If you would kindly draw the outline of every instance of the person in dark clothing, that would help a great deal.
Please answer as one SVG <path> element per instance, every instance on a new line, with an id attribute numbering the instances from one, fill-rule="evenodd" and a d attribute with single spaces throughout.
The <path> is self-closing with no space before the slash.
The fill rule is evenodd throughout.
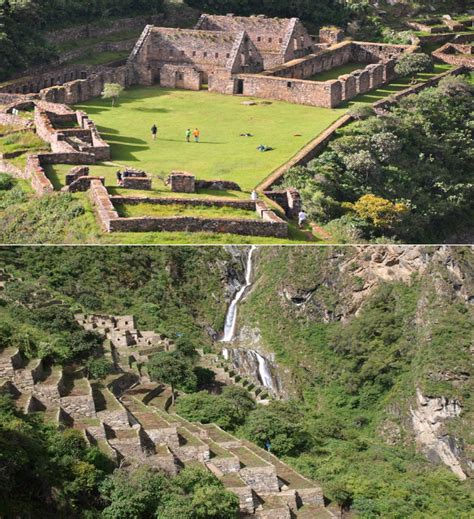
<path id="1" fill-rule="evenodd" d="M 153 140 L 156 140 L 158 132 L 158 129 L 155 123 L 152 127 L 151 130 Z"/>

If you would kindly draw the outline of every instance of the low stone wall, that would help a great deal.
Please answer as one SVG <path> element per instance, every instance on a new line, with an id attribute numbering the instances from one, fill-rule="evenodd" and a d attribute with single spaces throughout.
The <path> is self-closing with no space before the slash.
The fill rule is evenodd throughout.
<path id="1" fill-rule="evenodd" d="M 243 235 L 287 238 L 288 234 L 288 228 L 287 223 L 275 216 L 269 221 L 238 219 L 219 219 L 188 217 L 178 217 L 160 218 L 148 217 L 122 218 L 110 219 L 108 229 L 111 232 L 197 232 L 226 233 Z"/>
<path id="2" fill-rule="evenodd" d="M 104 231 L 108 232 L 111 230 L 110 225 L 112 220 L 118 219 L 118 215 L 111 201 L 107 190 L 100 180 L 95 179 L 91 183 L 89 193 L 90 198 L 97 214 L 101 226 Z"/>
<path id="3" fill-rule="evenodd" d="M 72 192 L 85 192 L 89 190 L 93 181 L 98 180 L 105 186 L 105 177 L 91 176 L 84 176 L 80 177 L 69 185 L 62 189 L 65 191 Z"/>
<path id="4" fill-rule="evenodd" d="M 103 423 L 114 429 L 128 429 L 130 426 L 127 412 L 124 408 L 116 410 L 108 410 L 100 411 L 97 415 Z"/>
<path id="5" fill-rule="evenodd" d="M 322 489 L 319 487 L 313 487 L 315 488 L 297 489 L 297 493 L 300 499 L 303 504 L 313 504 L 320 505 L 324 506 L 324 498 Z"/>
<path id="6" fill-rule="evenodd" d="M 240 468 L 240 460 L 236 457 L 225 457 L 227 458 L 219 457 L 215 457 L 210 461 L 222 474 L 235 473 L 239 472 Z"/>
<path id="7" fill-rule="evenodd" d="M 448 43 L 443 46 L 432 53 L 432 56 L 445 63 L 457 66 L 464 66 L 474 70 L 474 63 L 473 44 L 460 44 Z"/>
<path id="8" fill-rule="evenodd" d="M 51 193 L 55 190 L 51 182 L 46 175 L 41 163 L 40 156 L 36 155 L 28 155 L 25 170 L 27 177 L 30 179 L 32 187 L 36 193 L 42 196 L 48 193 Z"/>
<path id="9" fill-rule="evenodd" d="M 66 174 L 65 178 L 65 182 L 66 186 L 68 186 L 80 178 L 89 175 L 89 167 L 85 166 L 76 166 L 78 167 L 73 167 L 68 174 Z"/>
<path id="10" fill-rule="evenodd" d="M 254 514 L 257 503 L 255 502 L 254 495 L 250 486 L 245 486 L 243 487 L 232 487 L 226 489 L 236 494 L 239 498 L 239 507 L 241 512 L 249 514 Z"/>
<path id="11" fill-rule="evenodd" d="M 276 473 L 276 469 L 272 464 L 267 466 L 251 467 L 245 467 L 240 470 L 239 474 L 246 484 L 250 486 L 256 493 L 268 493 L 279 492 L 279 487 Z"/>
<path id="12" fill-rule="evenodd" d="M 195 207 L 195 206 L 216 207 L 230 207 L 239 209 L 252 211 L 256 210 L 256 206 L 255 201 L 249 200 L 222 199 L 200 198 L 157 197 L 123 195 L 109 196 L 113 204 L 124 204 L 137 205 L 142 203 L 146 203 L 160 205 L 172 205 L 176 204 Z"/>
<path id="13" fill-rule="evenodd" d="M 188 445 L 182 446 L 172 449 L 172 450 L 176 455 L 182 462 L 191 461 L 207 462 L 210 458 L 210 454 L 209 447 L 204 444 L 200 445 Z"/>
<path id="14" fill-rule="evenodd" d="M 163 443 L 169 447 L 175 449 L 180 447 L 178 435 L 176 427 L 164 427 L 159 429 L 146 429 L 146 432 L 151 441 L 157 446 Z"/>
<path id="15" fill-rule="evenodd" d="M 299 192 L 295 189 L 288 189 L 284 190 L 265 191 L 263 194 L 273 201 L 277 203 L 284 211 L 286 216 L 290 218 L 297 218 L 299 213 L 302 209 L 302 205 L 301 198 Z"/>
<path id="16" fill-rule="evenodd" d="M 124 177 L 122 180 L 122 186 L 127 189 L 148 190 L 152 190 L 152 179 L 147 177 Z"/>

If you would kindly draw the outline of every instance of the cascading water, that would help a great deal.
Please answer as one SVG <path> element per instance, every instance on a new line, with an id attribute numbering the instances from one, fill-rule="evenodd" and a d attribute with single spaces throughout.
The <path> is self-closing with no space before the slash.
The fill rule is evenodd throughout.
<path id="1" fill-rule="evenodd" d="M 221 342 L 230 342 L 234 339 L 237 316 L 237 306 L 244 294 L 247 288 L 251 285 L 252 265 L 252 255 L 256 248 L 255 246 L 252 246 L 249 251 L 246 264 L 245 277 L 245 283 L 236 294 L 234 298 L 231 302 L 228 309 L 225 321 L 224 332 Z"/>
<path id="2" fill-rule="evenodd" d="M 247 360 L 246 364 L 250 364 L 256 366 L 252 369 L 258 372 L 258 378 L 261 384 L 266 387 L 273 390 L 277 390 L 278 386 L 273 379 L 270 368 L 270 361 L 254 350 L 246 349 L 235 349 L 224 347 L 222 349 L 222 356 L 227 360 L 235 361 L 237 357 L 245 356 Z M 246 291 L 252 285 L 252 257 L 256 247 L 252 246 L 249 251 L 246 264 L 245 275 L 245 282 L 236 294 L 229 306 L 226 316 L 223 336 L 220 342 L 229 343 L 234 340 L 237 317 L 237 308 Z"/>

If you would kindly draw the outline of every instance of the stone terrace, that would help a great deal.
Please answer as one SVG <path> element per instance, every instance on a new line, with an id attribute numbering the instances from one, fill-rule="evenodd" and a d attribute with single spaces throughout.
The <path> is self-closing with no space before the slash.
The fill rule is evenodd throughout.
<path id="1" fill-rule="evenodd" d="M 159 349 L 169 349 L 173 346 L 163 337 L 153 332 L 139 332 L 133 316 L 91 315 L 77 314 L 76 319 L 85 329 L 99 332 L 104 338 L 104 355 L 114 362 L 114 372 L 104 382 L 86 380 L 82 369 L 71 366 L 51 366 L 38 359 L 27 362 L 16 348 L 3 348 L 0 352 L 0 392 L 11 394 L 17 406 L 27 413 L 42 413 L 46 420 L 54 422 L 61 428 L 73 427 L 81 431 L 86 441 L 100 448 L 117 463 L 134 466 L 145 463 L 163 470 L 170 474 L 176 474 L 183 465 L 198 464 L 208 469 L 222 481 L 224 486 L 239 497 L 242 517 L 273 518 L 277 517 L 288 519 L 307 516 L 310 510 L 315 519 L 333 516 L 324 505 L 323 493 L 320 486 L 304 477 L 272 455 L 247 441 L 239 439 L 212 424 L 191 423 L 182 417 L 168 411 L 171 393 L 169 388 L 152 382 L 142 374 L 138 365 L 131 365 L 128 361 L 130 355 L 144 345 L 149 347 L 157 343 Z M 46 293 L 40 292 L 30 305 L 48 304 Z M 12 278 L 1 271 L 2 284 L 9 282 Z M 50 304 L 61 304 L 50 295 Z"/>

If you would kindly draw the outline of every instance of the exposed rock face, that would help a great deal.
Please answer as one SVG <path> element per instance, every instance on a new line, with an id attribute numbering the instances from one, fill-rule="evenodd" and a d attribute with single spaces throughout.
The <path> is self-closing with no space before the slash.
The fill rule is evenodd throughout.
<path id="1" fill-rule="evenodd" d="M 462 411 L 462 406 L 457 400 L 453 399 L 449 400 L 442 397 L 432 398 L 424 396 L 418 388 L 416 394 L 416 407 L 410 409 L 412 421 L 413 429 L 415 433 L 417 443 L 419 443 L 429 459 L 434 462 L 441 462 L 448 466 L 459 478 L 464 480 L 467 477 L 461 465 L 459 457 L 461 450 L 456 439 L 443 432 L 443 426 L 445 421 L 459 416 Z"/>

